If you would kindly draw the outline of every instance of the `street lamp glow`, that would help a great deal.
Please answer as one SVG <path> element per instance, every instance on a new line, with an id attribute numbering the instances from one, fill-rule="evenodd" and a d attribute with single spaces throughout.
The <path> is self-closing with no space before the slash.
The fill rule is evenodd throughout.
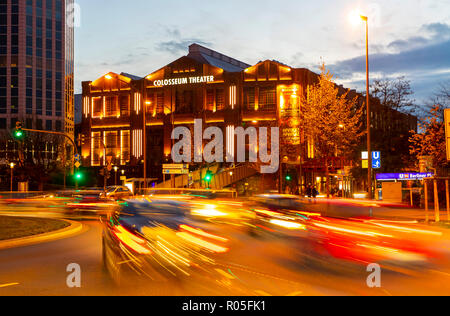
<path id="1" fill-rule="evenodd" d="M 15 166 L 15 164 L 13 163 L 12 164 L 11 162 L 10 167 L 12 170 Z"/>
<path id="2" fill-rule="evenodd" d="M 359 10 L 354 10 L 350 13 L 349 17 L 350 23 L 353 25 L 357 25 L 361 23 L 361 21 L 363 21 L 367 20 L 367 17 L 362 14 L 361 13 Z"/>

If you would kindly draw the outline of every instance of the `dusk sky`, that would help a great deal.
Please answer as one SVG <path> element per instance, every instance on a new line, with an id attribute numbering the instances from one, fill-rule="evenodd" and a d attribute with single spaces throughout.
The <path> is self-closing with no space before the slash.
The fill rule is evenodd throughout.
<path id="1" fill-rule="evenodd" d="M 143 0 L 76 0 L 81 9 L 81 25 L 76 30 L 76 92 L 81 93 L 81 81 L 94 80 L 108 72 L 126 72 L 140 76 L 146 75 L 187 54 L 189 45 L 195 42 L 250 64 L 254 64 L 261 60 L 274 59 L 294 67 L 305 67 L 317 72 L 322 59 L 336 76 L 337 81 L 350 88 L 364 89 L 365 79 L 365 29 L 363 24 L 353 25 L 349 22 L 349 13 L 356 8 L 370 16 L 371 79 L 404 76 L 411 81 L 418 101 L 427 100 L 443 82 L 450 82 L 450 13 L 447 0 L 384 0 L 380 1 L 324 0 L 307 1 L 299 0 L 270 1 L 266 0 L 208 0 L 167 0 L 163 1 Z"/>

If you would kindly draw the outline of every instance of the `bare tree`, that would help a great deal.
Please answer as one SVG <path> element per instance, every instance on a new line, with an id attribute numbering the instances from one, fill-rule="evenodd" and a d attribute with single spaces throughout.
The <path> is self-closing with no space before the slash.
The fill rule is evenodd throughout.
<path id="1" fill-rule="evenodd" d="M 395 110 L 406 113 L 411 114 L 416 112 L 417 108 L 415 101 L 412 97 L 414 93 L 411 87 L 410 81 L 405 79 L 405 77 L 400 77 L 396 79 L 384 79 L 376 80 L 372 83 L 370 91 L 371 95 L 379 99 L 382 105 L 386 106 Z"/>

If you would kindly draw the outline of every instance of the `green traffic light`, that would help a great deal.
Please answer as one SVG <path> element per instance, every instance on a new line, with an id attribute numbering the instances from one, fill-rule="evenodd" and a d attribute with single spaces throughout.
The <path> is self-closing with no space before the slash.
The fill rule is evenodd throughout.
<path id="1" fill-rule="evenodd" d="M 289 181 L 293 180 L 292 179 L 291 176 L 287 175 L 289 176 L 286 176 L 286 180 Z"/>
<path id="2" fill-rule="evenodd" d="M 23 131 L 19 131 L 21 130 L 17 131 L 16 130 L 15 135 L 14 133 L 16 139 L 20 139 L 24 136 Z"/>
<path id="3" fill-rule="evenodd" d="M 212 179 L 212 175 L 211 170 L 210 172 L 209 170 L 205 176 L 204 180 L 208 182 L 210 182 Z"/>
<path id="4" fill-rule="evenodd" d="M 76 181 L 77 180 L 81 180 L 83 177 L 82 173 L 76 173 L 75 176 Z"/>

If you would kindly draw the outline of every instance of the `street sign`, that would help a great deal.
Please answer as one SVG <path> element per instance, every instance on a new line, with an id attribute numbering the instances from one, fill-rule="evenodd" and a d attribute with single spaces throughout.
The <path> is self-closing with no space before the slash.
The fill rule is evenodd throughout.
<path id="1" fill-rule="evenodd" d="M 75 163 L 75 168 L 77 168 L 77 169 L 81 167 L 81 163 L 78 161 L 76 162 Z"/>
<path id="2" fill-rule="evenodd" d="M 187 169 L 163 169 L 163 174 L 170 175 L 182 175 L 189 174 L 189 170 Z"/>
<path id="3" fill-rule="evenodd" d="M 372 152 L 372 168 L 375 169 L 380 169 L 381 167 L 381 152 L 377 151 L 378 152 Z"/>
<path id="4" fill-rule="evenodd" d="M 381 167 L 381 152 L 377 151 L 376 152 L 372 152 L 372 169 L 380 169 Z M 368 163 L 368 152 L 366 151 L 364 152 L 362 152 L 362 168 L 364 169 L 368 169 L 369 164 Z"/>
<path id="5" fill-rule="evenodd" d="M 81 155 L 79 154 L 75 154 L 74 156 L 74 160 L 77 161 L 81 161 Z"/>
<path id="6" fill-rule="evenodd" d="M 163 169 L 189 169 L 189 165 L 187 164 L 163 164 Z"/>
<path id="7" fill-rule="evenodd" d="M 447 160 L 450 161 L 450 109 L 445 109 L 444 112 L 445 130 L 446 144 Z"/>
<path id="8" fill-rule="evenodd" d="M 377 174 L 376 177 L 377 181 L 407 181 L 422 180 L 426 178 L 430 178 L 434 177 L 434 173 L 429 172 L 431 173 L 391 173 Z"/>

